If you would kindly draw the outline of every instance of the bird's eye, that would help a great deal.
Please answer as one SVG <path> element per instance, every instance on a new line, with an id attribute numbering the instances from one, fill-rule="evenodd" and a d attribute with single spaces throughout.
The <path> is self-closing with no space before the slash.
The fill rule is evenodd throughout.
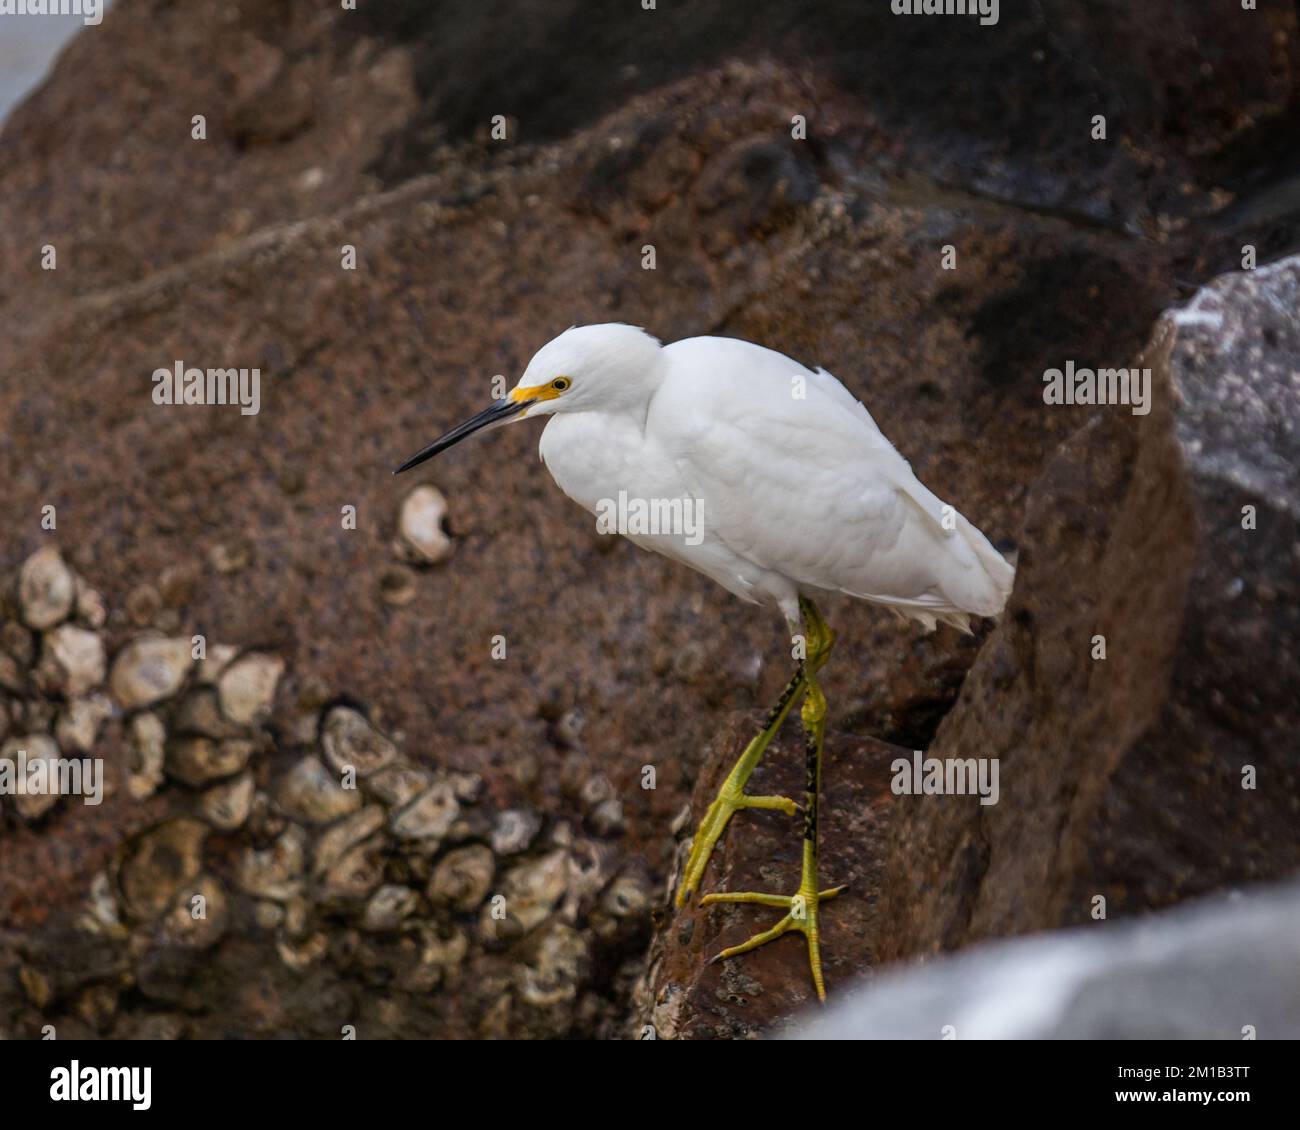
<path id="1" fill-rule="evenodd" d="M 571 380 L 566 377 L 559 377 L 552 381 L 552 388 L 560 392 L 564 391 L 569 388 L 571 384 Z"/>

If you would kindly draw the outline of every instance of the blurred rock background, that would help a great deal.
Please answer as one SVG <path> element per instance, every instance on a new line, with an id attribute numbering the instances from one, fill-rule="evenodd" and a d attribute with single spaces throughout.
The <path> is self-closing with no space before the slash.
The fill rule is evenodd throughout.
<path id="1" fill-rule="evenodd" d="M 788 675 L 782 626 L 688 573 L 595 530 L 548 482 L 527 425 L 491 436 L 422 471 L 423 496 L 388 473 L 410 451 L 487 401 L 496 372 L 513 381 L 535 348 L 570 324 L 621 319 L 670 340 L 699 333 L 742 335 L 828 368 L 860 395 L 927 484 L 1020 554 L 1021 576 L 1008 616 L 973 639 L 920 635 L 859 604 L 830 610 L 841 641 L 825 677 L 833 725 L 826 835 L 865 878 L 826 913 L 828 980 L 979 939 L 1089 921 L 1095 894 L 1120 918 L 1296 868 L 1295 623 L 1296 271 L 1214 283 L 1200 324 L 1160 317 L 1255 251 L 1263 265 L 1300 244 L 1296 5 L 1032 2 L 999 22 L 893 17 L 884 3 L 445 4 L 121 1 L 75 40 L 0 132 L 0 480 L 5 486 L 0 736 L 7 748 L 89 750 L 107 761 L 112 793 L 99 809 L 68 797 L 41 810 L 0 800 L 0 1025 L 6 1033 L 335 1036 L 348 1023 L 364 1036 L 751 1035 L 783 1022 L 809 998 L 786 959 L 799 940 L 687 977 L 721 932 L 757 928 L 734 908 L 669 915 L 665 898 L 692 796 L 741 739 L 737 715 L 773 699 Z M 865 740 L 1004 760 L 997 811 L 888 794 Z M 1045 368 L 1128 365 L 1145 352 L 1157 375 L 1155 412 L 1044 406 Z M 177 361 L 262 369 L 262 412 L 155 406 L 150 374 Z M 711 879 L 758 862 L 760 815 L 730 838 Z M 360 761 L 361 788 L 337 790 L 337 765 Z M 199 633 L 210 642 L 206 665 L 174 643 Z M 1240 789 L 1246 761 L 1265 771 L 1254 795 Z M 1104 666 L 1089 658 L 1096 632 L 1113 639 Z"/>

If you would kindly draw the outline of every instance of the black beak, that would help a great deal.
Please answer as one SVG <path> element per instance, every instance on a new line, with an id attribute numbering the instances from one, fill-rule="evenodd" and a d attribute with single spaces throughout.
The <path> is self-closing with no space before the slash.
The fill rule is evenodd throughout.
<path id="1" fill-rule="evenodd" d="M 520 414 L 535 401 L 530 400 L 521 402 L 503 399 L 444 434 L 399 466 L 393 473 L 400 474 L 441 453 L 475 432 L 506 422 Z"/>

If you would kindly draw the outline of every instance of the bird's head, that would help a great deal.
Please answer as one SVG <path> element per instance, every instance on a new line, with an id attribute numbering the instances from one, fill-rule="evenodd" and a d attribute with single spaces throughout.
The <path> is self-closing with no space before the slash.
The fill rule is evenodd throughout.
<path id="1" fill-rule="evenodd" d="M 644 405 L 653 391 L 660 343 L 640 328 L 614 323 L 570 328 L 537 351 L 516 386 L 505 397 L 439 437 L 400 466 L 394 473 L 406 472 L 474 433 L 523 419 L 575 411 L 615 411 Z"/>

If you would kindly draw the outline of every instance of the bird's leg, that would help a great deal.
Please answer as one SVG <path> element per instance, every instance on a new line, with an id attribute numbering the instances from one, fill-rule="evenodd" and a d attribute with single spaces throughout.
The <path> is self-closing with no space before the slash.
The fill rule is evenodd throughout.
<path id="1" fill-rule="evenodd" d="M 842 886 L 819 891 L 818 882 L 819 803 L 826 701 L 814 673 L 826 661 L 834 636 L 811 601 L 801 601 L 809 631 L 809 660 L 804 672 L 807 688 L 801 710 L 806 749 L 806 773 L 801 883 L 795 896 L 782 896 L 751 892 L 709 894 L 700 901 L 702 906 L 723 903 L 757 904 L 787 909 L 787 913 L 775 926 L 719 953 L 713 960 L 717 961 L 750 951 L 792 930 L 803 932 L 807 940 L 812 977 L 819 999 L 825 1000 L 825 989 L 821 966 L 818 912 L 820 902 L 832 898 L 843 890 Z"/>
<path id="2" fill-rule="evenodd" d="M 801 660 L 798 669 L 767 716 L 762 730 L 752 739 L 723 783 L 696 831 L 687 863 L 676 897 L 676 905 L 681 907 L 698 888 L 715 845 L 735 812 L 744 808 L 778 809 L 794 816 L 799 807 L 790 798 L 773 796 L 750 796 L 743 792 L 744 787 L 806 682 L 806 662 Z"/>

